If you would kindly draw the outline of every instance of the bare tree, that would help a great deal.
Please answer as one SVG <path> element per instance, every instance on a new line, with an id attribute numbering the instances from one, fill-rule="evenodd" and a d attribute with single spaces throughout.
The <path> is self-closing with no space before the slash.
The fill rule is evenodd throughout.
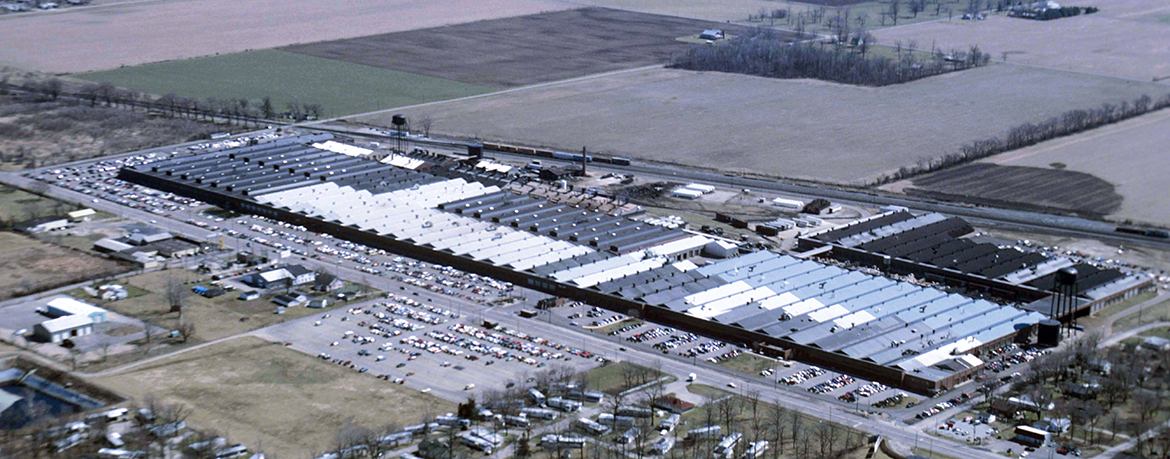
<path id="1" fill-rule="evenodd" d="M 180 323 L 181 321 L 183 307 L 186 299 L 187 291 L 186 286 L 178 279 L 174 276 L 168 276 L 165 281 L 164 292 L 164 296 L 170 308 L 170 312 L 178 312 L 180 316 Z"/>
<path id="2" fill-rule="evenodd" d="M 423 131 L 425 137 L 429 138 L 431 130 L 435 120 L 430 114 L 425 114 L 420 116 L 417 122 L 419 126 Z"/>
<path id="3" fill-rule="evenodd" d="M 189 321 L 179 322 L 176 329 L 183 343 L 186 343 L 189 339 L 195 335 L 196 331 L 196 326 L 194 322 Z"/>

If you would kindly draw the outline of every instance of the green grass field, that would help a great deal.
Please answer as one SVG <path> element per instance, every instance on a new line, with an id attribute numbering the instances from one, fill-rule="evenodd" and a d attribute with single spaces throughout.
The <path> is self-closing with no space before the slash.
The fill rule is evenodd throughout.
<path id="1" fill-rule="evenodd" d="M 653 380 L 660 378 L 666 374 L 654 369 L 642 366 L 624 361 L 595 368 L 585 373 L 588 381 L 588 389 L 607 393 L 613 395 Z"/>
<path id="2" fill-rule="evenodd" d="M 485 93 L 495 89 L 438 78 L 389 70 L 275 50 L 260 50 L 225 55 L 157 63 L 74 75 L 79 78 L 97 82 L 105 82 L 158 95 L 170 93 L 202 100 L 212 97 L 219 99 L 244 98 L 254 101 L 270 96 L 276 111 L 284 111 L 289 102 L 321 104 L 327 117 L 339 116 Z"/>
<path id="3" fill-rule="evenodd" d="M 769 368 L 783 369 L 781 364 L 774 360 L 751 353 L 745 352 L 733 358 L 720 361 L 718 365 L 753 376 L 759 376 L 759 373 Z"/>

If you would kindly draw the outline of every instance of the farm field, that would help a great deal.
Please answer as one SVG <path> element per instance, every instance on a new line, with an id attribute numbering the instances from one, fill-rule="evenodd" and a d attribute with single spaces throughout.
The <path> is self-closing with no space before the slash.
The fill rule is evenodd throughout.
<path id="1" fill-rule="evenodd" d="M 1043 120 L 1069 110 L 1132 99 L 1145 93 L 1154 98 L 1170 91 L 1170 87 L 1009 65 L 994 65 L 878 88 L 852 86 L 812 80 L 784 80 L 711 72 L 653 69 L 598 77 L 406 110 L 407 115 L 429 114 L 435 119 L 433 130 L 443 134 L 578 151 L 583 146 L 594 152 L 665 163 L 841 183 L 866 183 L 879 176 L 928 158 L 956 152 L 963 143 L 1000 134 L 1015 125 Z M 390 115 L 369 115 L 356 120 L 377 125 L 390 125 Z"/>
<path id="2" fill-rule="evenodd" d="M 275 110 L 283 111 L 289 102 L 322 104 L 326 116 L 337 116 L 484 93 L 494 89 L 439 78 L 407 73 L 276 50 L 262 50 L 219 56 L 157 63 L 75 75 L 81 78 L 160 95 L 170 93 L 202 100 L 209 98 L 246 98 L 254 101 L 271 96 Z"/>
<path id="3" fill-rule="evenodd" d="M 676 40 L 680 37 L 699 34 L 703 29 L 722 27 L 732 34 L 737 29 L 716 23 L 600 8 L 579 9 L 464 24 L 288 47 L 283 49 L 291 52 L 480 85 L 506 87 L 552 81 L 622 69 L 665 63 L 674 52 L 680 52 L 689 46 Z"/>
<path id="4" fill-rule="evenodd" d="M 0 277 L 0 300 L 6 299 L 73 283 L 129 271 L 132 266 L 45 243 L 30 237 L 5 231 L 0 233 L 0 269 L 7 274 Z"/>
<path id="5" fill-rule="evenodd" d="M 187 423 L 198 429 L 210 429 L 229 434 L 232 440 L 264 451 L 272 456 L 289 458 L 312 457 L 311 451 L 320 452 L 330 448 L 338 430 L 347 422 L 374 429 L 392 423 L 401 426 L 418 422 L 429 413 L 430 417 L 454 410 L 453 403 L 338 366 L 257 338 L 245 337 L 224 342 L 154 362 L 117 375 L 94 378 L 95 382 L 140 400 L 151 395 L 163 403 L 183 403 L 193 410 Z"/>
<path id="6" fill-rule="evenodd" d="M 1170 185 L 1165 181 L 1164 171 L 1170 170 L 1170 156 L 1165 154 L 1165 146 L 1170 140 L 1170 110 L 1163 110 L 1072 136 L 1052 140 L 1030 147 L 1002 154 L 986 159 L 981 162 L 1006 166 L 1024 166 L 1050 169 L 1053 162 L 1067 165 L 1066 170 L 1092 174 L 1116 186 L 1116 192 L 1124 198 L 1119 209 L 1108 215 L 1114 221 L 1130 220 L 1163 226 L 1170 226 L 1170 207 L 1166 203 L 1166 197 L 1170 192 Z"/>
<path id="7" fill-rule="evenodd" d="M 1047 21 L 1037 21 L 994 15 L 983 21 L 941 21 L 875 31 L 874 35 L 884 44 L 916 40 L 920 47 L 929 47 L 932 42 L 944 50 L 963 49 L 975 44 L 998 60 L 1007 52 L 1007 61 L 1105 75 L 1111 75 L 1147 81 L 1157 78 L 1170 77 L 1170 49 L 1165 39 L 1170 33 L 1170 23 L 1162 21 L 1162 15 L 1170 14 L 1165 3 L 1157 0 L 1107 0 L 1092 4 L 1102 9 L 1100 13 Z"/>
<path id="8" fill-rule="evenodd" d="M 53 73 L 74 73 L 115 68 L 153 62 L 232 53 L 304 43 L 407 30 L 571 8 L 571 4 L 548 0 L 505 0 L 486 2 L 472 0 L 402 1 L 380 0 L 370 1 L 344 0 L 323 4 L 309 0 L 281 0 L 269 2 L 240 2 L 228 0 L 167 0 L 154 2 L 134 2 L 48 14 L 11 15 L 0 19 L 0 42 L 24 44 L 0 48 L 0 64 Z"/>
<path id="9" fill-rule="evenodd" d="M 906 193 L 955 198 L 967 202 L 982 202 L 999 206 L 1011 205 L 1024 206 L 1042 211 L 1049 210 L 1066 211 L 1093 217 L 1100 217 L 1114 212 L 1120 208 L 1123 198 L 1115 192 L 1114 185 L 1089 173 L 1041 167 L 1007 166 L 980 162 L 955 167 L 913 179 L 914 187 L 905 189 Z"/>

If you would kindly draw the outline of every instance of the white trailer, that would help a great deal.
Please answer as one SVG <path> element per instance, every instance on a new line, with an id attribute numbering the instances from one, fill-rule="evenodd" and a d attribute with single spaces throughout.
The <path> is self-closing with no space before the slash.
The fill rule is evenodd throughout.
<path id="1" fill-rule="evenodd" d="M 805 203 L 801 201 L 797 200 L 788 199 L 782 198 L 776 198 L 772 200 L 772 204 L 775 206 L 795 210 L 800 210 L 804 208 Z"/>

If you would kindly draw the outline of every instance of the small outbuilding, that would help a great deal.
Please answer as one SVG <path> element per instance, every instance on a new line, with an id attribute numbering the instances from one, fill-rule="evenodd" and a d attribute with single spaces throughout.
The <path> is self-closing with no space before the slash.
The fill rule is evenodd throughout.
<path id="1" fill-rule="evenodd" d="M 326 292 L 332 292 L 341 288 L 344 287 L 344 282 L 335 275 L 327 273 L 321 273 L 316 276 L 313 288 L 315 291 Z"/>
<path id="2" fill-rule="evenodd" d="M 87 208 L 67 213 L 68 219 L 73 222 L 78 222 L 89 221 L 92 217 L 96 215 L 96 211 L 90 208 Z"/>
<path id="3" fill-rule="evenodd" d="M 720 29 L 707 29 L 700 33 L 698 38 L 705 40 L 710 40 L 714 41 L 726 38 L 725 32 Z"/>
<path id="4" fill-rule="evenodd" d="M 18 232 L 22 232 L 32 234 L 50 231 L 60 229 L 67 227 L 69 222 L 66 218 L 50 216 L 51 217 L 42 217 L 30 219 L 13 225 L 13 229 Z"/>
<path id="5" fill-rule="evenodd" d="M 296 294 L 281 294 L 274 297 L 273 301 L 280 306 L 291 307 L 299 306 L 305 304 L 308 300 L 307 296 Z"/>
<path id="6" fill-rule="evenodd" d="M 88 317 L 80 315 L 69 315 L 39 323 L 34 326 L 34 336 L 47 342 L 56 343 L 60 343 L 66 339 L 92 334 L 94 321 Z"/>

